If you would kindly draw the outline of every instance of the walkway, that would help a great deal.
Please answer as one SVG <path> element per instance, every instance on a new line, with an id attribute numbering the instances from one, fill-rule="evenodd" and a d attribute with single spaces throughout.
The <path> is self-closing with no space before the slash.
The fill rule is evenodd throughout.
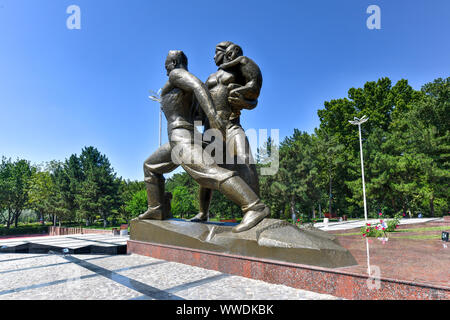
<path id="1" fill-rule="evenodd" d="M 173 300 L 195 299 L 204 300 L 250 300 L 254 299 L 261 300 L 271 299 L 276 300 L 297 300 L 338 299 L 331 296 L 245 278 L 177 263 L 164 261 L 137 255 L 118 255 L 112 256 L 84 255 L 34 254 L 0 254 L 0 300 L 22 300 L 26 299 L 49 300 L 81 300 L 88 299 L 95 300 Z"/>
<path id="2" fill-rule="evenodd" d="M 314 225 L 315 227 L 325 231 L 347 230 L 348 229 L 359 228 L 365 225 L 365 220 L 351 220 L 347 221 L 337 222 L 332 222 L 328 223 L 328 227 L 326 227 L 324 223 L 317 223 Z M 400 225 L 426 223 L 426 222 L 442 220 L 442 218 L 414 218 L 410 219 L 400 219 Z M 368 223 L 373 224 L 379 223 L 379 219 L 368 219 Z"/>
<path id="3" fill-rule="evenodd" d="M 48 253 L 50 250 L 62 254 L 64 249 L 66 253 L 79 254 L 85 253 L 98 254 L 102 253 L 107 254 L 126 253 L 126 243 L 130 236 L 115 236 L 111 234 L 80 234 L 76 235 L 54 236 L 38 237 L 16 238 L 0 240 L 0 253 Z"/>

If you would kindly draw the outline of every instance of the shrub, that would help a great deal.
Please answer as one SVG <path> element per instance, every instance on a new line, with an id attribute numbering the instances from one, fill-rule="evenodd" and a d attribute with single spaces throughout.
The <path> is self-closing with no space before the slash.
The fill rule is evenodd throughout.
<path id="1" fill-rule="evenodd" d="M 399 213 L 395 215 L 393 219 L 389 220 L 388 219 L 387 226 L 387 232 L 391 232 L 395 231 L 398 227 L 399 224 L 402 217 L 403 216 Z"/>
<path id="2" fill-rule="evenodd" d="M 393 232 L 398 228 L 401 217 L 401 215 L 397 214 L 393 219 L 389 220 L 386 223 L 382 218 L 379 223 L 373 225 L 369 223 L 365 223 L 367 224 L 361 228 L 361 233 L 363 237 L 386 237 L 387 239 L 387 233 L 389 232 Z M 380 211 L 379 216 L 380 218 L 382 217 L 382 213 Z"/>
<path id="3" fill-rule="evenodd" d="M 27 226 L 19 226 L 16 228 L 0 228 L 0 236 L 18 235 L 31 234 L 38 234 L 47 233 L 48 231 L 48 226 L 44 225 L 31 225 Z"/>

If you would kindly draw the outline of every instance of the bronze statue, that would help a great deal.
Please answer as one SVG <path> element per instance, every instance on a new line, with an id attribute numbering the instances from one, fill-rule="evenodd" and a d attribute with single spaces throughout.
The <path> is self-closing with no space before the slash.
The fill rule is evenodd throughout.
<path id="1" fill-rule="evenodd" d="M 230 200 L 239 205 L 245 214 L 241 223 L 233 228 L 232 232 L 241 232 L 252 228 L 270 214 L 269 209 L 252 189 L 236 172 L 218 166 L 212 157 L 204 152 L 201 145 L 194 143 L 194 135 L 199 133 L 194 126 L 194 111 L 196 102 L 208 120 L 210 127 L 220 130 L 225 137 L 228 128 L 227 119 L 220 115 L 215 106 L 210 93 L 204 84 L 196 77 L 188 71 L 188 59 L 182 51 L 170 51 L 165 62 L 165 67 L 169 78 L 161 93 L 161 105 L 166 118 L 168 127 L 169 143 L 162 146 L 145 161 L 144 166 L 145 183 L 147 188 L 148 210 L 138 217 L 141 219 L 153 219 L 162 220 L 167 218 L 170 210 L 167 195 L 164 191 L 165 187 L 163 174 L 171 172 L 180 165 L 199 183 L 202 188 L 218 190 Z"/>
<path id="2" fill-rule="evenodd" d="M 259 196 L 259 181 L 258 176 L 251 152 L 248 140 L 240 124 L 241 109 L 247 109 L 251 110 L 257 106 L 258 99 L 262 85 L 262 75 L 260 69 L 253 60 L 244 56 L 241 47 L 228 41 L 217 44 L 214 60 L 219 69 L 207 79 L 206 83 L 215 105 L 218 115 L 229 123 L 226 128 L 225 154 L 231 155 L 232 159 L 232 163 L 227 163 L 226 158 L 219 166 L 235 171 L 252 189 Z M 212 197 L 212 190 L 204 187 L 200 187 L 199 194 L 199 212 L 191 221 L 203 221 L 207 220 L 209 208 Z M 200 117 L 205 123 L 205 131 L 209 128 L 208 118 L 204 116 Z"/>

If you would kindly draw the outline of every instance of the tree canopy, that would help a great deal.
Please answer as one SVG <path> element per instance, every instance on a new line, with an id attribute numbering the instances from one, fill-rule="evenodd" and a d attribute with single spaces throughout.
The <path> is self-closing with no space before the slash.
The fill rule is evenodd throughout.
<path id="1" fill-rule="evenodd" d="M 393 215 L 399 212 L 414 214 L 421 213 L 425 216 L 441 216 L 448 213 L 450 167 L 450 78 L 436 80 L 426 84 L 419 90 L 414 90 L 404 78 L 393 85 L 390 79 L 384 78 L 368 82 L 361 88 L 349 88 L 347 97 L 325 101 L 323 107 L 317 111 L 321 125 L 311 134 L 294 128 L 293 134 L 277 144 L 269 137 L 264 147 L 256 155 L 258 172 L 267 165 L 266 161 L 272 154 L 279 153 L 279 170 L 273 175 L 260 175 L 261 198 L 270 206 L 273 218 L 289 219 L 292 213 L 312 217 L 328 212 L 356 217 L 363 217 L 362 183 L 358 128 L 348 122 L 355 117 L 368 116 L 369 120 L 361 126 L 368 209 L 370 215 L 375 215 L 380 211 L 388 215 Z M 17 224 L 24 209 L 33 209 L 39 218 L 57 219 L 61 222 L 82 221 L 88 225 L 101 220 L 104 226 L 120 218 L 126 222 L 144 212 L 147 206 L 147 198 L 144 182 L 125 180 L 117 176 L 107 157 L 91 145 L 82 149 L 80 155 L 73 154 L 63 161 L 51 161 L 44 166 L 34 165 L 23 159 L 12 160 L 3 157 L 0 164 L 0 222 L 9 227 Z M 199 186 L 186 172 L 174 174 L 166 182 L 166 191 L 172 193 L 172 213 L 177 217 L 187 218 L 198 213 L 198 198 Z M 211 217 L 235 218 L 241 215 L 241 209 L 215 190 L 210 209 Z"/>

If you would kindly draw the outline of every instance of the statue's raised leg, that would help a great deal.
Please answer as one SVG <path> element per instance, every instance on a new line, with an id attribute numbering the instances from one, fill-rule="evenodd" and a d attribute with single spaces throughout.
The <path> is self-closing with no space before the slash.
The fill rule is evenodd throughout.
<path id="1" fill-rule="evenodd" d="M 244 214 L 244 216 L 240 224 L 232 229 L 233 232 L 242 232 L 251 229 L 264 219 L 270 215 L 270 210 L 268 206 L 263 203 L 255 192 L 247 185 L 243 179 L 238 176 L 235 176 L 228 179 L 220 185 L 219 190 L 222 193 L 230 200 L 240 206 Z"/>
<path id="2" fill-rule="evenodd" d="M 183 151 L 174 154 L 177 163 L 181 163 L 186 172 L 204 188 L 217 190 L 240 207 L 245 214 L 241 224 L 233 228 L 233 232 L 240 232 L 245 231 L 253 227 L 270 214 L 269 208 L 262 202 L 258 196 L 242 178 L 236 175 L 236 172 L 220 167 L 209 154 L 203 151 L 200 145 L 192 145 L 186 142 L 172 142 L 172 148 L 176 148 Z M 171 137 L 176 137 L 175 132 Z M 181 129 L 178 134 L 181 136 Z M 198 161 L 192 161 L 193 159 Z"/>

